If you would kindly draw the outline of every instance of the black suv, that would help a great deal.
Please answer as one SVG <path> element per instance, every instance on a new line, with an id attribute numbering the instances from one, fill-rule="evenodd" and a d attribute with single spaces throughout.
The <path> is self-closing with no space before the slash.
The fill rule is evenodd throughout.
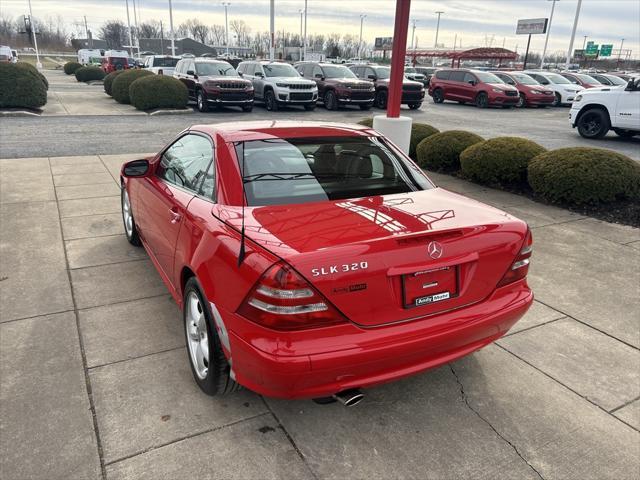
<path id="1" fill-rule="evenodd" d="M 301 62 L 294 66 L 304 78 L 314 80 L 318 87 L 318 97 L 328 110 L 337 110 L 340 106 L 357 105 L 363 110 L 370 109 L 374 101 L 375 89 L 374 82 L 358 79 L 354 73 L 346 67 L 341 65 L 313 62 Z"/>
<path id="2" fill-rule="evenodd" d="M 199 111 L 206 112 L 210 106 L 240 106 L 245 113 L 252 111 L 254 100 L 254 89 L 251 82 L 240 77 L 232 65 L 224 61 L 217 60 L 206 58 L 182 58 L 177 64 L 173 76 L 183 82 L 187 87 L 189 94 L 189 98 L 195 100 Z"/>
<path id="3" fill-rule="evenodd" d="M 388 89 L 390 81 L 390 67 L 386 66 L 355 64 L 349 68 L 360 78 L 373 81 L 376 88 L 374 104 L 377 108 L 386 109 L 388 97 Z M 420 107 L 424 98 L 425 90 L 422 83 L 403 78 L 401 104 L 407 104 L 412 111 Z"/>

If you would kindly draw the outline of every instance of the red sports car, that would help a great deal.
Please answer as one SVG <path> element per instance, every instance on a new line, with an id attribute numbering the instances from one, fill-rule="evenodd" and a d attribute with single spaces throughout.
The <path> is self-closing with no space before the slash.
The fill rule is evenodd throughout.
<path id="1" fill-rule="evenodd" d="M 182 307 L 188 355 L 196 383 L 208 394 L 224 393 L 243 386 L 264 395 L 285 398 L 337 399 L 349 405 L 362 399 L 360 388 L 369 387 L 430 369 L 473 352 L 501 337 L 530 307 L 533 297 L 526 280 L 533 239 L 526 223 L 499 210 L 435 186 L 418 166 L 375 130 L 357 125 L 268 121 L 194 126 L 184 131 L 153 158 L 127 162 L 121 170 L 123 219 L 127 238 L 134 245 L 143 245 L 177 303 Z"/>

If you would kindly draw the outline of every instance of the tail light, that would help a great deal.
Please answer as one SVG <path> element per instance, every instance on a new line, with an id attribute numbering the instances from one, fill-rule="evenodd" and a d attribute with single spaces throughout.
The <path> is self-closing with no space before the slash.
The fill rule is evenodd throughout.
<path id="1" fill-rule="evenodd" d="M 303 278 L 289 266 L 283 263 L 277 263 L 270 268 L 258 281 L 237 312 L 249 320 L 266 327 L 279 330 L 297 330 L 322 327 L 348 322 L 349 321 Z"/>
<path id="2" fill-rule="evenodd" d="M 530 259 L 532 252 L 532 238 L 531 231 L 528 229 L 522 246 L 518 254 L 508 270 L 497 285 L 498 288 L 525 278 L 527 276 L 529 267 Z"/>

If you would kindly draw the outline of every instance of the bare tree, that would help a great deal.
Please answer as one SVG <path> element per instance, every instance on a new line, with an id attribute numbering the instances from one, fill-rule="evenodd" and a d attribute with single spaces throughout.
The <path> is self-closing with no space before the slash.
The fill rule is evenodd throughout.
<path id="1" fill-rule="evenodd" d="M 161 34 L 161 27 L 160 22 L 155 20 L 144 22 L 139 25 L 139 38 L 160 38 Z"/>
<path id="2" fill-rule="evenodd" d="M 248 35 L 250 34 L 251 30 L 244 20 L 232 20 L 230 23 L 230 28 L 236 35 L 238 40 L 238 44 L 242 45 L 246 45 L 248 42 Z"/>
<path id="3" fill-rule="evenodd" d="M 207 39 L 209 35 L 209 27 L 205 25 L 196 18 L 193 18 L 186 21 L 179 26 L 179 31 L 184 31 L 183 36 L 190 35 L 194 39 L 202 43 L 206 43 Z"/>
<path id="4" fill-rule="evenodd" d="M 108 20 L 100 27 L 100 33 L 102 38 L 107 44 L 108 48 L 119 48 L 128 43 L 128 37 L 127 28 L 121 20 Z"/>
<path id="5" fill-rule="evenodd" d="M 327 35 L 326 39 L 325 48 L 325 52 L 327 56 L 331 57 L 335 57 L 340 56 L 340 50 L 339 48 L 341 35 L 337 33 L 332 33 Z"/>
<path id="6" fill-rule="evenodd" d="M 217 46 L 223 45 L 225 41 L 225 29 L 223 25 L 216 24 L 209 27 L 209 34 L 211 43 Z"/>
<path id="7" fill-rule="evenodd" d="M 355 57 L 357 54 L 359 38 L 354 35 L 348 34 L 343 36 L 341 43 L 342 47 L 342 56 L 346 58 Z"/>

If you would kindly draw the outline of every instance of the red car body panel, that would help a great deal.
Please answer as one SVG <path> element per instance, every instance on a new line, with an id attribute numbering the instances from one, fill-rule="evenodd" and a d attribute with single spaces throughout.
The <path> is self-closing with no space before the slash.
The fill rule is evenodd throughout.
<path id="1" fill-rule="evenodd" d="M 596 88 L 604 86 L 602 83 L 598 82 L 593 78 L 594 82 L 585 81 L 583 77 L 570 73 L 563 72 L 559 74 L 573 83 L 574 85 L 578 85 L 583 87 L 587 89 L 592 88 Z"/>
<path id="2" fill-rule="evenodd" d="M 223 351 L 232 364 L 232 373 L 237 382 L 259 393 L 280 398 L 307 398 L 327 396 L 345 389 L 372 386 L 426 370 L 468 354 L 501 337 L 528 309 L 534 297 L 524 278 L 496 288 L 518 254 L 529 231 L 525 223 L 501 211 L 436 187 L 411 193 L 289 205 L 245 207 L 246 258 L 238 267 L 243 196 L 240 169 L 232 143 L 265 138 L 380 136 L 366 127 L 336 124 L 301 124 L 297 122 L 249 122 L 193 127 L 189 130 L 209 137 L 215 149 L 216 202 L 169 185 L 153 173 L 163 152 L 150 159 L 150 172 L 142 177 L 122 177 L 123 188 L 127 188 L 143 245 L 177 303 L 182 306 L 182 290 L 189 276 L 196 275 L 210 304 L 228 333 L 229 345 Z M 349 320 L 336 325 L 292 331 L 273 330 L 250 320 L 238 313 L 248 294 L 269 268 L 283 261 L 290 265 Z M 406 309 L 405 295 L 414 273 L 422 275 L 425 270 L 445 283 L 456 284 L 456 295 L 448 301 Z M 435 239 L 445 252 L 435 261 L 427 253 L 427 245 Z M 331 266 L 366 262 L 368 267 L 342 272 L 331 270 Z"/>
<path id="3" fill-rule="evenodd" d="M 535 85 L 524 84 L 518 81 L 517 77 L 510 75 L 510 72 L 505 72 L 502 71 L 498 72 L 492 72 L 492 73 L 506 76 L 510 78 L 513 83 L 512 85 L 516 87 L 520 94 L 524 95 L 525 99 L 525 105 L 529 106 L 552 105 L 555 99 L 555 94 L 553 90 L 550 90 L 541 84 Z M 535 92 L 542 92 L 540 93 L 533 93 Z"/>
<path id="4" fill-rule="evenodd" d="M 474 102 L 481 92 L 487 94 L 488 98 L 488 105 L 495 105 L 500 106 L 507 105 L 514 105 L 518 103 L 519 98 L 517 89 L 509 85 L 488 83 L 483 82 L 478 78 L 473 70 L 461 69 L 440 69 L 430 80 L 428 93 L 432 96 L 435 90 L 440 89 L 444 92 L 444 99 L 470 103 Z M 456 73 L 456 75 L 466 74 L 466 75 L 474 78 L 474 84 L 470 84 L 466 79 L 455 80 L 439 78 L 444 72 Z"/>

